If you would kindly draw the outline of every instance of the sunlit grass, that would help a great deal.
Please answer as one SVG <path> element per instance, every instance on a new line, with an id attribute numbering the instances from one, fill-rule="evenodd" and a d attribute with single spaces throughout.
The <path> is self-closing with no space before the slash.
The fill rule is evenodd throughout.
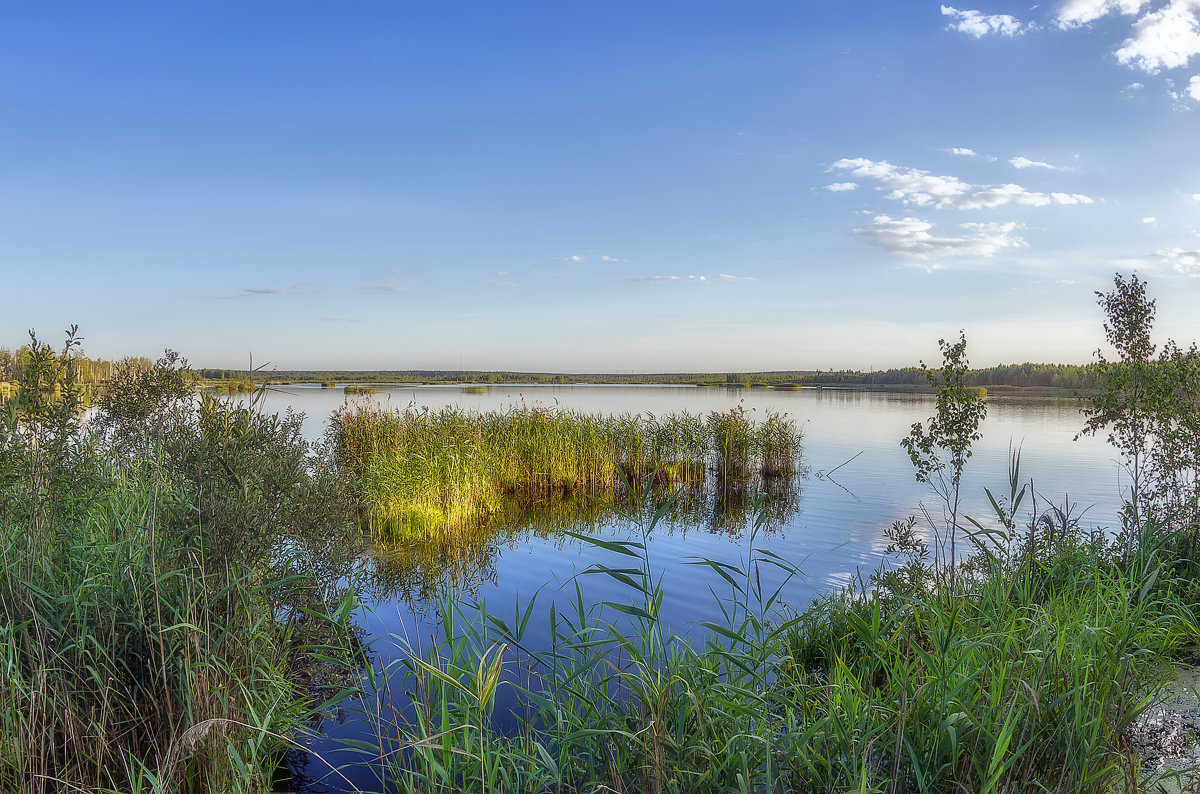
<path id="1" fill-rule="evenodd" d="M 637 490 L 652 481 L 657 489 L 695 485 L 713 476 L 728 488 L 754 489 L 775 478 L 798 474 L 802 439 L 792 420 L 772 412 L 755 422 L 741 407 L 703 417 L 686 413 L 664 415 L 594 415 L 568 410 L 522 407 L 500 412 L 473 412 L 455 408 L 390 411 L 370 402 L 347 405 L 335 415 L 333 428 L 339 459 L 361 486 L 366 521 L 379 536 L 400 537 L 418 535 L 476 521 L 501 510 L 506 499 L 539 500 L 558 494 L 609 497 L 627 482 Z"/>

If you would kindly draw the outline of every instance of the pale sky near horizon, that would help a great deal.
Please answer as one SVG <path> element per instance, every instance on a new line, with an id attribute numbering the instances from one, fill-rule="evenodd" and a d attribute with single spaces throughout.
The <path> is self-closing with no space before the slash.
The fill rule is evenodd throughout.
<path id="1" fill-rule="evenodd" d="M 731 371 L 905 366 L 937 358 L 937 339 L 965 330 L 974 366 L 1023 361 L 1088 362 L 1104 337 L 1093 291 L 1109 289 L 1115 271 L 1143 276 L 1158 302 L 1158 337 L 1189 343 L 1200 329 L 1200 0 L 1069 0 L 1055 3 L 815 2 L 253 2 L 0 4 L 0 345 L 19 346 L 30 327 L 57 345 L 67 325 L 78 323 L 90 356 L 149 355 L 177 348 L 196 366 L 242 367 L 250 354 L 279 368 L 490 369 L 578 372 Z"/>

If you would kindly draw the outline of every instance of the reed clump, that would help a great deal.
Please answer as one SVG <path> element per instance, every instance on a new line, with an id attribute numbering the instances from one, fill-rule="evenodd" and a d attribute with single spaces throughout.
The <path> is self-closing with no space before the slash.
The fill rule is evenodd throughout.
<path id="1" fill-rule="evenodd" d="M 170 354 L 149 370 L 119 370 L 85 427 L 73 361 L 77 342 L 72 332 L 61 354 L 34 340 L 14 392 L 0 407 L 0 790 L 36 794 L 53 792 L 224 791 L 258 794 L 268 791 L 283 749 L 353 668 L 324 661 L 348 655 L 357 638 L 348 616 L 354 603 L 319 566 L 336 559 L 328 515 L 346 510 L 337 482 L 300 439 L 298 417 L 271 417 L 209 397 L 195 401 L 185 363 Z M 51 372 L 59 388 L 52 399 L 42 386 Z"/>
<path id="2" fill-rule="evenodd" d="M 536 597 L 503 616 L 444 591 L 440 600 L 441 642 L 420 648 L 397 636 L 397 660 L 370 675 L 370 696 L 359 707 L 376 728 L 377 746 L 355 745 L 386 786 L 404 792 L 772 791 L 787 792 L 1105 792 L 1137 789 L 1151 781 L 1129 748 L 1139 722 L 1174 662 L 1200 633 L 1168 547 L 1150 540 L 1128 565 L 1102 532 L 1084 532 L 1073 519 L 1049 533 L 1037 513 L 1001 547 L 982 548 L 953 579 L 936 573 L 912 521 L 898 523 L 891 532 L 898 558 L 862 584 L 828 595 L 800 613 L 779 603 L 783 584 L 763 586 L 763 568 L 796 576 L 794 565 L 756 544 L 761 514 L 742 567 L 699 558 L 693 563 L 714 575 L 715 620 L 699 624 L 700 637 L 685 638 L 662 624 L 665 593 L 648 543 L 665 511 L 638 510 L 625 516 L 643 527 L 631 540 L 577 539 L 596 548 L 598 560 L 566 586 L 574 595 L 539 611 Z M 605 576 L 627 587 L 625 595 L 599 604 L 585 598 L 586 580 Z M 531 652 L 526 631 L 538 613 L 549 621 L 550 647 Z M 498 707 L 503 689 L 517 705 L 512 715 Z"/>
<path id="3" fill-rule="evenodd" d="M 335 414 L 331 431 L 339 462 L 358 485 L 364 519 L 379 536 L 402 537 L 419 535 L 481 520 L 502 510 L 507 499 L 529 502 L 559 495 L 610 497 L 627 485 L 637 491 L 651 482 L 658 490 L 697 486 L 710 477 L 743 490 L 760 488 L 763 482 L 800 473 L 801 436 L 792 419 L 769 412 L 761 422 L 752 420 L 740 407 L 704 418 L 688 413 L 664 415 L 593 415 L 569 410 L 522 406 L 503 411 L 477 412 L 447 407 L 436 412 L 411 406 L 394 412 L 372 402 L 349 403 Z"/>

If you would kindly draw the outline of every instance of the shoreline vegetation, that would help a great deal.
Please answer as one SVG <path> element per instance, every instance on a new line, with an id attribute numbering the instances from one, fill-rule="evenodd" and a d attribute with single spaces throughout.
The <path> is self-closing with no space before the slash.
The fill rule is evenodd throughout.
<path id="1" fill-rule="evenodd" d="M 259 379 L 270 385 L 319 384 L 323 386 L 338 384 L 379 386 L 455 386 L 478 387 L 509 385 L 640 385 L 767 389 L 833 388 L 860 390 L 933 393 L 919 366 L 875 372 L 847 371 L 824 372 L 801 370 L 756 372 L 612 374 L 608 373 L 574 374 L 534 372 L 447 370 L 274 370 L 258 373 Z M 1096 365 L 1076 365 L 1024 363 L 970 370 L 966 376 L 967 384 L 1000 394 L 1063 396 L 1093 392 L 1099 385 Z M 200 383 L 216 388 L 246 379 L 246 371 L 201 368 L 196 371 Z M 473 388 L 471 393 L 485 393 Z"/>
<path id="2" fill-rule="evenodd" d="M 315 384 L 325 388 L 341 387 L 349 394 L 365 394 L 387 386 L 465 386 L 470 393 L 485 393 L 487 386 L 514 385 L 632 385 L 686 386 L 785 390 L 807 388 L 933 393 L 920 366 L 866 372 L 851 370 L 788 370 L 755 372 L 641 373 L 565 373 L 465 370 L 306 370 L 224 369 L 203 367 L 188 371 L 194 385 L 224 393 L 249 394 L 261 386 Z M 970 369 L 965 376 L 967 385 L 984 388 L 992 396 L 1053 397 L 1087 396 L 1100 388 L 1099 364 L 1025 363 Z M 100 391 L 121 367 L 148 368 L 155 362 L 143 357 L 130 357 L 117 362 L 75 354 L 77 385 L 87 394 Z M 0 345 L 0 397 L 15 390 L 15 373 L 31 353 L 28 344 L 12 349 Z"/>
<path id="3" fill-rule="evenodd" d="M 771 484 L 799 478 L 800 434 L 780 415 L 752 422 L 739 410 L 705 416 L 605 417 L 532 409 L 490 414 L 346 408 L 323 443 L 304 441 L 298 416 L 193 391 L 198 377 L 174 352 L 155 362 L 125 360 L 106 370 L 105 387 L 88 396 L 83 372 L 103 368 L 80 355 L 74 327 L 59 352 L 36 339 L 3 366 L 10 389 L 0 405 L 0 790 L 27 792 L 237 792 L 267 794 L 287 753 L 335 707 L 361 714 L 374 736 L 344 741 L 378 780 L 371 792 L 491 792 L 1127 792 L 1161 784 L 1146 716 L 1200 638 L 1200 351 L 1149 341 L 1155 312 L 1142 281 L 1119 276 L 1099 301 L 1116 361 L 1099 356 L 1080 432 L 1107 436 L 1130 482 L 1114 532 L 1086 527 L 1068 499 L 1054 505 L 1035 493 L 1014 450 L 1007 480 L 987 492 L 993 515 L 962 516 L 959 485 L 987 406 L 967 360 L 965 336 L 941 342 L 942 366 L 913 369 L 936 397 L 932 416 L 901 441 L 938 503 L 885 529 L 888 546 L 880 566 L 810 604 L 781 603 L 782 585 L 762 585 L 804 573 L 760 543 L 772 513 Z M 608 509 L 638 531 L 625 541 L 566 531 L 592 550 L 592 566 L 575 575 L 571 603 L 540 604 L 536 595 L 503 616 L 440 585 L 422 592 L 441 621 L 440 639 L 367 638 L 355 622 L 363 564 L 390 532 L 421 547 L 415 560 L 395 543 L 385 564 L 396 587 L 422 589 L 415 577 L 446 544 L 465 546 L 499 493 L 539 506 L 616 493 Z M 740 493 L 755 517 L 743 566 L 697 558 L 719 607 L 685 637 L 663 623 L 663 575 L 652 562 L 653 537 L 693 481 Z M 584 594 L 595 575 L 617 582 L 627 596 L 597 603 Z M 531 647 L 527 633 L 534 622 L 549 633 L 550 647 Z M 516 715 L 495 713 L 501 688 L 517 703 Z M 1174 782 L 1194 788 L 1195 774 L 1178 773 Z"/>
<path id="4" fill-rule="evenodd" d="M 709 482 L 722 499 L 748 499 L 782 489 L 771 486 L 799 475 L 802 437 L 792 418 L 770 411 L 757 420 L 740 407 L 703 416 L 684 413 L 657 416 L 603 415 L 525 406 L 501 412 L 472 412 L 455 408 L 387 410 L 374 403 L 351 403 L 334 413 L 331 432 L 339 464 L 359 486 L 363 520 L 374 536 L 393 540 L 467 528 L 502 510 L 505 501 L 528 505 L 554 497 L 602 499 L 611 502 L 650 488 L 663 492 L 685 489 L 702 490 Z"/>

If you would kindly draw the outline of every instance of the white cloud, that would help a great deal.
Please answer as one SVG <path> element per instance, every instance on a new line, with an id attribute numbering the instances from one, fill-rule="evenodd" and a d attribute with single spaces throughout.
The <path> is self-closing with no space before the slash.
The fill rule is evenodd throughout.
<path id="1" fill-rule="evenodd" d="M 836 182 L 824 186 L 824 189 L 834 192 L 842 192 L 855 190 L 858 186 L 858 184 L 854 182 Z"/>
<path id="2" fill-rule="evenodd" d="M 1193 200 L 1198 201 L 1200 201 L 1200 193 L 1196 193 L 1192 195 Z"/>
<path id="3" fill-rule="evenodd" d="M 1085 205 L 1095 203 L 1092 198 L 1082 194 L 1070 194 L 1058 192 L 1053 192 L 1048 195 L 1052 202 L 1056 204 L 1068 206 L 1072 205 L 1085 204 Z M 1031 196 L 1037 196 L 1042 194 L 1028 194 Z"/>
<path id="4" fill-rule="evenodd" d="M 1015 223 L 967 223 L 959 226 L 969 233 L 963 236 L 937 236 L 931 233 L 934 224 L 912 217 L 895 219 L 885 215 L 877 215 L 869 225 L 857 228 L 853 233 L 865 242 L 891 252 L 922 260 L 943 256 L 968 256 L 991 257 L 1004 248 L 1027 246 L 1026 241 L 1012 233 L 1020 227 Z"/>
<path id="5" fill-rule="evenodd" d="M 978 155 L 974 150 L 964 147 L 953 147 L 946 151 L 956 156 L 974 157 Z"/>
<path id="6" fill-rule="evenodd" d="M 491 287 L 507 289 L 515 288 L 519 285 L 507 279 L 503 278 L 508 275 L 507 271 L 504 271 L 497 274 L 497 277 L 484 280 L 484 284 Z"/>
<path id="7" fill-rule="evenodd" d="M 1200 75 L 1191 76 L 1186 92 L 1192 97 L 1190 98 L 1200 101 Z"/>
<path id="8" fill-rule="evenodd" d="M 653 275 L 633 277 L 629 281 L 649 283 L 671 283 L 675 284 L 692 283 L 708 283 L 754 281 L 754 277 L 743 276 L 721 273 L 714 277 L 702 275 Z"/>
<path id="9" fill-rule="evenodd" d="M 996 34 L 1011 37 L 1023 32 L 1024 27 L 1021 21 L 1014 17 L 1006 14 L 986 15 L 977 10 L 960 10 L 949 6 L 941 5 L 941 15 L 950 17 L 955 20 L 946 28 L 970 35 L 978 39 L 989 34 Z"/>
<path id="10" fill-rule="evenodd" d="M 611 256 L 605 255 L 601 255 L 599 260 L 606 262 L 626 262 L 629 260 Z"/>
<path id="11" fill-rule="evenodd" d="M 1115 54 L 1120 63 L 1135 66 L 1151 74 L 1161 70 L 1186 66 L 1192 56 L 1200 54 L 1200 0 L 1171 0 L 1166 5 L 1141 17 L 1133 26 L 1133 34 Z"/>
<path id="12" fill-rule="evenodd" d="M 978 209 L 993 208 L 1010 204 L 1026 206 L 1093 204 L 1093 199 L 1085 195 L 1056 192 L 1050 194 L 1030 191 L 1016 184 L 1006 184 L 998 186 L 972 185 L 951 176 L 938 176 L 919 169 L 899 167 L 884 161 L 874 161 L 863 158 L 837 160 L 829 169 L 843 170 L 858 178 L 875 180 L 881 190 L 889 190 L 885 198 L 902 201 L 905 205 L 943 209 Z"/>
<path id="13" fill-rule="evenodd" d="M 875 180 L 881 189 L 891 190 L 886 197 L 917 206 L 932 206 L 945 207 L 952 206 L 971 191 L 971 185 L 954 177 L 933 175 L 919 169 L 898 167 L 885 161 L 874 161 L 863 158 L 843 158 L 833 163 L 831 169 L 850 171 L 851 175 L 858 178 Z"/>
<path id="14" fill-rule="evenodd" d="M 1148 0 L 1065 0 L 1055 15 L 1055 24 L 1061 29 L 1072 29 L 1081 27 L 1111 13 L 1117 12 L 1127 15 L 1136 15 Z"/>
<path id="15" fill-rule="evenodd" d="M 1043 161 L 1036 161 L 1023 156 L 1019 156 L 1009 160 L 1011 165 L 1018 169 L 1035 168 L 1042 168 L 1052 170 L 1062 170 L 1053 165 Z"/>
<path id="16" fill-rule="evenodd" d="M 1143 217 L 1142 222 L 1143 224 L 1152 225 L 1157 225 L 1156 217 L 1153 216 Z"/>
<path id="17" fill-rule="evenodd" d="M 1157 256 L 1164 260 L 1176 271 L 1182 274 L 1200 277 L 1200 251 L 1190 251 L 1177 247 L 1156 251 Z"/>
<path id="18" fill-rule="evenodd" d="M 707 282 L 708 280 L 706 276 L 689 275 L 685 276 L 673 275 L 653 275 L 649 276 L 644 276 L 634 277 L 629 280 L 639 282 L 666 283 L 692 283 Z"/>

